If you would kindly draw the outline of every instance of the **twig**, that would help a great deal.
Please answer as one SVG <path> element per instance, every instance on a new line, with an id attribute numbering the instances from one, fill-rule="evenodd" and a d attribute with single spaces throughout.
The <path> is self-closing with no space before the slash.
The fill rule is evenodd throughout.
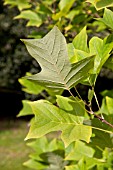
<path id="1" fill-rule="evenodd" d="M 106 124 L 113 128 L 113 125 L 100 116 L 96 114 L 92 111 L 92 112 L 89 113 L 95 116 L 94 117 L 98 118 L 101 122 Z"/>
<path id="2" fill-rule="evenodd" d="M 101 122 L 106 124 L 112 128 L 113 128 L 113 125 L 103 118 L 103 116 L 100 116 L 96 114 L 92 111 L 91 105 L 86 104 L 84 101 L 83 101 L 85 105 L 87 105 L 89 107 L 90 111 L 89 112 L 86 108 L 85 110 L 90 114 L 95 116 L 94 117 L 101 121 Z M 76 100 L 76 99 L 72 92 L 68 89 L 68 90 L 72 97 Z M 83 107 L 82 104 L 81 106 Z M 80 96 L 80 98 L 81 98 L 81 97 Z"/>
<path id="3" fill-rule="evenodd" d="M 99 103 L 95 92 L 94 90 L 94 95 L 98 108 L 99 110 L 100 108 Z"/>

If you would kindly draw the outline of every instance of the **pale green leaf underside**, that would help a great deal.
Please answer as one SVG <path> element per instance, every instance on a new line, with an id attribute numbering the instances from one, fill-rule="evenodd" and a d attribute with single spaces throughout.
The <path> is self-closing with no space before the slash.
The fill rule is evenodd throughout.
<path id="1" fill-rule="evenodd" d="M 41 84 L 42 85 L 44 85 L 49 88 L 54 88 L 69 89 L 77 84 L 81 82 L 81 80 L 85 79 L 88 75 L 89 70 L 93 67 L 93 63 L 94 57 L 89 57 L 82 60 L 81 61 L 71 65 L 69 61 L 67 50 L 67 46 L 66 41 L 64 37 L 56 26 L 44 37 L 44 38 L 36 40 L 22 40 L 25 44 L 28 50 L 32 57 L 34 57 L 40 65 L 42 69 L 40 73 L 37 74 L 30 77 L 26 77 L 29 79 L 37 82 Z"/>
<path id="2" fill-rule="evenodd" d="M 61 137 L 67 147 L 71 142 L 72 142 L 79 139 L 84 141 L 89 142 L 92 133 L 92 129 L 91 126 L 83 125 L 82 123 L 78 123 L 76 113 L 74 114 L 76 115 L 67 112 L 53 105 L 49 102 L 44 100 L 38 100 L 40 101 L 31 102 L 30 104 L 35 115 L 35 117 L 34 122 L 31 123 L 31 127 L 26 139 L 35 138 L 39 138 L 48 133 L 54 131 L 62 131 Z"/>

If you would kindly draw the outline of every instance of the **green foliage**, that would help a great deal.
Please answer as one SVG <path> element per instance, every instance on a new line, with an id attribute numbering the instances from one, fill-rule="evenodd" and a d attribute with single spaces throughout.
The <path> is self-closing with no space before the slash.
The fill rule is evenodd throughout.
<path id="1" fill-rule="evenodd" d="M 32 26 L 39 27 L 39 32 L 36 32 L 33 27 L 30 37 L 42 37 L 49 30 L 55 25 L 57 25 L 67 38 L 67 39 L 72 40 L 72 39 L 76 34 L 80 32 L 81 29 L 85 26 L 86 26 L 86 23 L 91 22 L 91 26 L 87 28 L 90 30 L 91 34 L 93 33 L 91 27 L 92 29 L 92 21 L 96 14 L 97 13 L 95 9 L 91 4 L 87 3 L 82 3 L 85 1 L 81 0 L 69 0 L 71 1 L 65 0 L 53 0 L 55 1 L 49 0 L 39 0 L 41 1 L 34 0 L 33 2 L 30 0 L 26 0 L 22 1 L 20 0 L 16 1 L 12 0 L 4 0 L 4 4 L 7 5 L 7 4 L 11 6 L 12 7 L 16 6 L 19 10 L 19 14 L 14 17 L 16 19 L 22 19 L 27 20 L 27 26 Z M 95 27 L 95 31 L 98 31 L 98 27 L 101 27 L 103 31 L 107 28 L 99 26 L 102 24 L 98 23 Z M 101 16 L 101 11 L 97 14 Z"/>
<path id="2" fill-rule="evenodd" d="M 113 29 L 113 12 L 110 10 L 106 8 L 105 9 L 104 13 L 103 18 L 99 19 L 101 21 L 105 24 L 112 29 Z"/>
<path id="3" fill-rule="evenodd" d="M 78 109 L 76 112 L 75 114 L 73 110 L 74 105 L 73 107 L 71 105 L 68 107 L 72 107 L 72 110 L 72 112 L 70 109 L 70 113 L 53 105 L 47 101 L 41 100 L 30 103 L 31 106 L 34 114 L 35 114 L 35 118 L 32 123 L 31 126 L 30 130 L 26 138 L 27 139 L 34 138 L 38 138 L 50 132 L 55 131 L 62 131 L 62 133 L 61 137 L 67 147 L 72 141 L 74 141 L 78 139 L 85 140 L 83 141 L 89 142 L 91 136 L 92 130 L 90 126 L 84 125 L 83 124 L 83 118 L 79 118 L 78 117 L 77 112 L 78 113 L 81 114 L 80 117 L 83 117 L 84 113 L 84 112 L 81 111 L 81 113 L 79 112 L 80 108 L 80 104 L 78 103 L 79 104 Z M 72 102 L 76 107 L 77 103 L 76 101 L 75 105 L 73 101 L 69 101 Z M 79 133 L 82 131 L 84 133 Z M 82 107 L 81 110 L 83 110 Z"/>
<path id="4" fill-rule="evenodd" d="M 16 16 L 15 19 L 20 19 L 21 18 L 29 20 L 27 24 L 27 26 L 35 26 L 39 27 L 42 23 L 42 19 L 40 17 L 37 13 L 30 10 L 24 10 L 26 11 L 22 11 L 20 15 Z"/>
<path id="5" fill-rule="evenodd" d="M 107 167 L 107 164 L 102 156 L 104 153 L 106 148 L 112 148 L 113 145 L 112 140 L 113 129 L 112 122 L 113 124 L 112 111 L 112 107 L 113 99 L 109 97 L 105 97 L 101 107 L 97 114 L 93 112 L 90 105 L 94 96 L 98 105 L 98 103 L 94 89 L 93 85 L 95 84 L 98 75 L 102 67 L 105 63 L 109 57 L 113 46 L 112 35 L 105 37 L 103 41 L 101 38 L 95 37 L 91 38 L 89 42 L 89 49 L 87 44 L 87 40 L 86 27 L 74 38 L 73 42 L 67 45 L 65 39 L 56 26 L 43 38 L 36 40 L 22 40 L 25 44 L 29 52 L 39 63 L 42 69 L 41 72 L 35 75 L 26 77 L 28 80 L 39 84 L 45 86 L 45 88 L 58 89 L 60 88 L 68 90 L 71 95 L 71 98 L 61 96 L 57 95 L 56 106 L 46 100 L 40 100 L 28 103 L 35 117 L 31 122 L 31 127 L 26 139 L 37 138 L 41 139 L 45 134 L 56 131 L 60 131 L 62 132 L 60 136 L 66 147 L 65 151 L 67 154 L 64 160 L 72 161 L 72 159 L 75 163 L 66 165 L 65 169 L 82 169 L 87 167 L 87 169 L 91 169 L 95 167 L 98 169 L 102 168 Z M 76 97 L 74 97 L 70 90 L 71 88 L 76 86 L 79 83 L 83 83 L 84 80 L 92 86 L 92 90 L 89 89 L 88 97 L 89 101 L 89 107 L 90 111 L 87 111 L 85 108 L 86 103 Z M 26 163 L 27 166 L 36 168 L 38 165 L 42 169 L 48 167 L 44 167 L 37 161 L 35 165 L 35 160 L 32 159 Z M 80 140 L 89 143 L 89 146 L 88 146 Z M 52 162 L 57 169 L 59 168 L 56 164 Z M 70 64 L 68 57 L 69 53 L 71 63 Z M 48 161 L 51 154 L 46 157 Z M 73 141 L 76 145 L 71 146 Z M 98 114 L 106 114 L 102 116 L 98 115 Z M 38 159 L 40 160 L 38 155 L 36 153 Z M 68 52 L 66 51 L 68 46 Z M 102 144 L 103 140 L 105 142 Z M 70 150 L 70 146 L 72 150 Z M 67 152 L 67 148 L 69 149 Z M 62 164 L 64 165 L 64 161 Z M 99 160 L 97 159 L 102 158 Z"/>
<path id="6" fill-rule="evenodd" d="M 31 1 L 29 0 L 15 0 L 17 1 L 13 0 L 5 0 L 4 5 L 10 4 L 12 6 L 10 7 L 18 6 L 18 9 L 21 10 L 28 8 L 32 7 L 31 6 L 29 2 Z"/>
<path id="7" fill-rule="evenodd" d="M 78 35 L 75 36 L 71 43 L 67 44 L 64 36 L 55 25 L 59 26 L 65 32 L 74 27 L 71 24 L 63 29 L 63 26 L 68 22 L 68 18 L 71 23 L 76 15 L 76 20 L 74 24 L 80 24 L 85 18 L 90 21 L 88 15 L 82 13 L 82 16 L 79 15 L 84 6 L 80 7 L 81 1 L 77 7 L 75 0 L 66 1 L 63 0 L 59 1 L 43 1 L 43 3 L 39 3 L 35 2 L 36 7 L 22 11 L 16 18 L 20 18 L 29 19 L 27 26 L 33 26 L 31 25 L 40 26 L 43 22 L 45 25 L 45 17 L 49 18 L 50 25 L 46 23 L 48 27 L 53 29 L 41 39 L 21 39 L 25 44 L 30 55 L 38 62 L 41 68 L 40 72 L 31 76 L 27 76 L 19 82 L 26 87 L 24 90 L 29 93 L 42 94 L 44 90 L 50 95 L 49 97 L 54 96 L 54 102 L 48 99 L 48 96 L 43 99 L 35 101 L 23 101 L 24 105 L 23 109 L 18 116 L 20 116 L 32 113 L 34 116 L 30 124 L 30 129 L 26 139 L 39 138 L 34 143 L 28 144 L 34 148 L 36 153 L 32 154 L 29 161 L 24 164 L 27 166 L 34 169 L 44 169 L 69 170 L 96 169 L 98 170 L 113 167 L 112 163 L 113 133 L 113 98 L 106 93 L 100 108 L 94 88 L 96 83 L 96 80 L 103 66 L 108 62 L 108 66 L 113 67 L 109 63 L 110 57 L 113 47 L 113 35 L 111 34 L 103 38 L 100 38 L 94 35 L 89 41 L 86 31 L 86 23 L 84 28 L 80 31 Z M 112 11 L 111 11 L 104 7 L 113 6 L 112 1 L 88 0 L 91 3 L 99 10 L 100 9 L 105 8 L 103 18 L 99 19 L 97 23 L 102 22 L 113 30 L 112 21 Z M 83 101 L 76 88 L 79 83 L 88 85 L 89 89 L 88 94 L 88 101 Z M 56 139 L 49 142 L 43 136 L 51 132 L 56 132 L 60 132 L 59 137 L 63 140 L 57 143 L 56 144 Z M 94 112 L 92 108 L 92 99 L 95 99 L 98 108 L 98 112 Z M 64 92 L 62 90 L 67 90 L 71 97 L 66 97 L 56 94 Z M 78 96 L 77 98 L 72 91 L 74 88 Z M 92 7 L 91 13 L 93 14 L 94 7 Z M 54 6 L 54 8 L 50 7 Z"/>
<path id="8" fill-rule="evenodd" d="M 27 144 L 30 148 L 32 148 L 34 152 L 28 156 L 31 158 L 26 162 L 23 164 L 26 166 L 33 169 L 40 170 L 38 169 L 45 170 L 43 169 L 50 170 L 65 170 L 63 169 L 70 170 L 78 170 L 87 169 L 85 170 L 95 169 L 97 170 L 107 168 L 112 168 L 112 158 L 113 152 L 110 152 L 110 150 L 106 149 L 103 150 L 103 155 L 101 158 L 97 158 L 95 155 L 95 149 L 91 148 L 93 147 L 88 146 L 83 142 L 78 140 L 75 142 L 74 142 L 66 148 L 64 146 L 61 140 L 57 139 L 51 139 L 47 140 L 47 137 L 43 137 Z"/>
<path id="9" fill-rule="evenodd" d="M 113 1 L 111 0 L 106 0 L 108 1 L 104 0 L 87 0 L 87 2 L 89 2 L 93 4 L 96 8 L 98 10 L 103 9 L 101 8 L 109 7 L 113 6 Z"/>
<path id="10" fill-rule="evenodd" d="M 19 80 L 18 78 L 19 83 L 23 86 L 25 87 L 22 89 L 22 90 L 30 94 L 34 94 L 37 95 L 43 91 L 45 89 L 43 87 L 34 82 L 28 81 L 30 80 L 20 78 Z M 28 76 L 31 76 L 31 74 L 29 73 L 25 74 Z"/>
<path id="11" fill-rule="evenodd" d="M 32 115 L 33 114 L 30 104 L 29 106 L 29 101 L 25 100 L 22 101 L 23 107 L 23 108 L 19 113 L 17 116 L 19 117 L 20 116 Z"/>

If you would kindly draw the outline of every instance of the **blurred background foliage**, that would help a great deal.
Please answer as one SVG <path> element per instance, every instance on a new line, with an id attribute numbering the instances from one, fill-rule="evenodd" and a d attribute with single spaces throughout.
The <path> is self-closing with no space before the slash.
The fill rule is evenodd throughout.
<path id="1" fill-rule="evenodd" d="M 17 79 L 22 76 L 25 75 L 26 71 L 35 72 L 37 71 L 37 63 L 33 60 L 31 58 L 27 53 L 27 52 L 20 40 L 21 37 L 26 38 L 29 33 L 30 33 L 31 29 L 32 28 L 29 28 L 25 27 L 26 21 L 22 20 L 13 20 L 14 16 L 18 14 L 19 13 L 17 9 L 15 8 L 9 8 L 5 6 L 4 7 L 1 1 L 0 3 L 0 7 L 1 11 L 0 16 L 0 37 L 1 41 L 0 46 L 0 87 L 5 87 L 5 88 L 18 90 L 19 86 Z"/>

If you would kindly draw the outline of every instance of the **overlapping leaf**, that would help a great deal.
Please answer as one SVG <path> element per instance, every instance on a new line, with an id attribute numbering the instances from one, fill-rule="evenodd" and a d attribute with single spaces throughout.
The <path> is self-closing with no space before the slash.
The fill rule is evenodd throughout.
<path id="1" fill-rule="evenodd" d="M 18 79 L 19 83 L 23 86 L 25 87 L 21 89 L 26 92 L 26 93 L 38 95 L 40 93 L 44 90 L 44 87 L 39 85 L 40 84 L 38 84 L 34 82 L 30 82 L 32 81 L 25 79 L 22 78 Z M 31 74 L 29 73 L 25 74 L 28 76 L 31 76 Z"/>
<path id="2" fill-rule="evenodd" d="M 33 114 L 31 107 L 29 104 L 29 101 L 27 100 L 23 100 L 22 102 L 23 106 L 22 110 L 20 110 L 19 114 L 16 116 L 18 117 L 22 116 L 31 115 Z"/>
<path id="3" fill-rule="evenodd" d="M 92 133 L 92 129 L 90 126 L 84 125 L 82 124 L 81 120 L 82 119 L 78 117 L 83 115 L 78 115 L 76 114 L 78 113 L 73 111 L 74 104 L 72 100 L 69 100 L 68 107 L 69 111 L 66 111 L 57 107 L 53 105 L 49 102 L 44 100 L 39 100 L 41 101 L 30 102 L 33 112 L 35 115 L 35 117 L 34 122 L 31 123 L 31 127 L 26 139 L 33 138 L 38 138 L 50 132 L 55 131 L 62 131 L 62 133 L 61 137 L 67 147 L 71 142 L 72 142 L 78 139 L 85 140 L 83 141 L 89 142 Z M 79 107 L 83 107 L 83 105 L 81 106 L 79 102 L 78 101 L 78 106 L 77 106 L 77 102 L 75 102 L 75 107 Z M 84 110 L 81 114 L 85 115 L 84 114 L 85 111 Z M 73 103 L 72 107 L 71 104 L 71 103 Z M 79 109 L 80 112 L 80 108 Z"/>
<path id="4" fill-rule="evenodd" d="M 99 73 L 103 65 L 109 57 L 110 55 L 110 51 L 112 50 L 113 46 L 113 39 L 112 41 L 109 35 L 108 37 L 103 40 L 97 37 L 93 37 L 90 41 L 89 43 L 90 53 L 92 55 L 96 55 L 94 63 L 94 73 L 97 74 Z"/>
<path id="5" fill-rule="evenodd" d="M 68 44 L 68 53 L 71 63 L 74 63 L 79 61 L 85 58 L 90 56 L 88 47 L 87 42 L 87 38 L 86 27 L 84 27 L 78 35 L 77 34 L 73 40 L 73 42 Z"/>
<path id="6" fill-rule="evenodd" d="M 99 113 L 103 113 L 107 115 L 113 114 L 113 98 L 107 96 L 103 98 L 101 107 L 99 111 Z"/>
<path id="7" fill-rule="evenodd" d="M 67 50 L 67 46 L 66 41 L 64 37 L 58 29 L 59 28 L 55 27 L 43 38 L 38 40 L 22 40 L 25 44 L 29 52 L 39 63 L 42 69 L 40 73 L 37 74 L 27 78 L 31 80 L 39 83 L 42 85 L 44 85 L 49 88 L 54 88 L 59 89 L 57 88 L 64 89 L 69 89 L 79 83 L 88 76 L 88 74 L 93 65 L 94 56 L 86 58 L 76 63 L 71 65 L 69 61 Z"/>
<path id="8" fill-rule="evenodd" d="M 66 157 L 65 159 L 68 160 L 79 160 L 83 157 L 86 156 L 84 157 L 89 157 L 89 158 L 93 157 L 94 153 L 94 149 L 90 147 L 85 145 L 86 144 L 80 141 L 76 141 L 74 146 L 71 151 Z"/>
<path id="9" fill-rule="evenodd" d="M 105 7 L 103 18 L 97 19 L 101 21 L 106 25 L 112 29 L 113 29 L 113 12 L 110 10 L 106 8 Z"/>

